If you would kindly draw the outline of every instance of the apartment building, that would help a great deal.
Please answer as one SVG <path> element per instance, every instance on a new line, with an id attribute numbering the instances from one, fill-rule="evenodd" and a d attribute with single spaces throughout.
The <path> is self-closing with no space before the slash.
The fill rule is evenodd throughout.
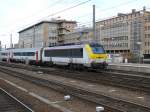
<path id="1" fill-rule="evenodd" d="M 59 20 L 53 20 L 49 21 L 42 21 L 31 26 L 24 29 L 20 31 L 19 32 L 19 38 L 18 47 L 21 48 L 27 48 L 40 47 L 53 46 L 59 43 L 63 43 L 64 39 L 63 39 L 65 34 L 68 32 L 72 32 L 76 26 L 76 21 Z"/>
<path id="2" fill-rule="evenodd" d="M 96 22 L 96 29 L 97 33 L 96 35 L 98 38 L 101 44 L 103 44 L 105 49 L 110 53 L 119 53 L 123 55 L 124 57 L 129 59 L 131 58 L 140 56 L 141 57 L 146 54 L 150 54 L 150 12 L 145 10 L 147 9 L 144 6 L 143 9 L 144 10 L 136 11 L 134 8 L 131 13 L 123 14 L 124 13 L 119 13 L 118 16 L 114 17 L 104 20 Z"/>

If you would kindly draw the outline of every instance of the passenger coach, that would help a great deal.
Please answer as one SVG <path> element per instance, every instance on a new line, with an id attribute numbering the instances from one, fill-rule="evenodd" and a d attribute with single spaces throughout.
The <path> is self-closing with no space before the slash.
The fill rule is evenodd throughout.
<path id="1" fill-rule="evenodd" d="M 24 63 L 36 64 L 40 62 L 40 49 L 42 48 L 37 49 L 39 48 L 25 48 L 23 49 L 8 49 L 0 52 L 0 59 L 3 61 L 17 62 Z"/>

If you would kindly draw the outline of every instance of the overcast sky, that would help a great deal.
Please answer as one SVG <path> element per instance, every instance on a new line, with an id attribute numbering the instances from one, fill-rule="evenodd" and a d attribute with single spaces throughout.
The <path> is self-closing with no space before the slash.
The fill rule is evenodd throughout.
<path id="1" fill-rule="evenodd" d="M 5 44 L 9 47 L 10 39 L 10 34 L 12 34 L 13 39 L 13 43 L 17 43 L 18 41 L 18 31 L 39 21 L 44 20 L 49 20 L 52 18 L 58 18 L 69 20 L 73 20 L 77 21 L 80 25 L 88 25 L 92 23 L 92 5 L 95 4 L 96 6 L 96 20 L 112 17 L 110 16 L 116 16 L 118 12 L 126 13 L 131 12 L 131 9 L 134 9 L 141 10 L 144 5 L 149 11 L 150 9 L 150 0 L 88 0 L 39 0 L 0 0 L 0 41 L 2 41 L 3 48 Z M 85 1 L 89 1 L 87 3 L 80 5 L 77 7 L 70 9 L 61 13 L 56 14 L 55 13 L 56 13 L 64 9 L 72 7 Z M 53 13 L 54 15 L 52 16 Z"/>

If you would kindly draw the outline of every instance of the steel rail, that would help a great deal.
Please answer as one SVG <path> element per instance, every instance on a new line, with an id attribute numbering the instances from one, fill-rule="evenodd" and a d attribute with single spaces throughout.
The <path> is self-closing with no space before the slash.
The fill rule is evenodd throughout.
<path id="1" fill-rule="evenodd" d="M 4 97 L 6 98 L 6 96 L 8 100 L 8 98 L 11 99 L 12 99 L 13 105 L 13 106 L 17 105 L 15 106 L 19 106 L 21 110 L 18 111 L 25 112 L 34 112 L 32 109 L 22 102 L 12 95 L 6 91 L 4 89 L 0 88 L 0 91 L 4 93 L 3 96 Z M 12 111 L 16 111 L 17 109 L 19 107 L 15 108 L 11 108 L 10 110 L 6 108 L 5 107 L 5 112 L 7 109 L 7 112 Z M 9 104 L 7 103 L 4 104 L 7 105 Z M 12 110 L 12 109 L 16 109 L 16 110 Z M 11 102 L 10 99 L 9 102 Z M 4 105 L 2 104 L 0 104 L 0 105 Z M 7 107 L 8 106 L 6 106 L 6 107 Z"/>
<path id="2" fill-rule="evenodd" d="M 0 71 L 10 75 L 10 74 L 16 77 L 21 78 L 23 79 L 37 84 L 40 85 L 51 88 L 58 91 L 65 93 L 70 94 L 77 97 L 90 101 L 94 102 L 98 104 L 102 105 L 107 108 L 114 110 L 114 112 L 127 112 L 125 111 L 132 112 L 134 111 L 139 112 L 148 112 L 150 109 L 150 107 L 148 107 L 144 105 L 134 103 L 129 101 L 125 101 L 121 99 L 116 98 L 112 98 L 112 97 L 96 93 L 97 92 L 89 91 L 83 88 L 75 87 L 75 86 L 71 84 L 67 85 L 61 82 L 49 80 L 40 78 L 36 76 L 32 76 L 28 74 L 23 73 L 23 72 L 12 70 L 3 67 L 1 68 L 0 66 Z"/>
<path id="3" fill-rule="evenodd" d="M 41 71 L 45 73 L 48 73 L 53 75 L 57 75 L 65 77 L 78 79 L 91 82 L 98 83 L 102 84 L 115 86 L 119 87 L 123 87 L 129 89 L 137 90 L 141 91 L 150 92 L 150 78 L 147 76 L 142 76 L 142 73 L 139 77 L 139 75 L 123 73 L 119 73 L 106 71 L 96 73 L 90 72 L 85 72 L 73 71 L 55 68 L 51 69 L 52 68 L 46 68 L 34 66 L 30 66 L 22 65 L 23 66 L 16 64 L 12 63 L 10 64 L 2 62 L 0 62 L 0 65 L 7 66 L 15 68 L 19 68 L 28 70 L 33 71 Z M 63 73 L 63 74 L 60 73 L 64 72 Z"/>

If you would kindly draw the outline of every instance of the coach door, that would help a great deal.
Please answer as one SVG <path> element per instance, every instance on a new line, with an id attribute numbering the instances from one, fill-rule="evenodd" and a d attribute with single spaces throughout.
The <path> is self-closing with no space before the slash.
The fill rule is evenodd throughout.
<path id="1" fill-rule="evenodd" d="M 38 51 L 36 51 L 36 64 L 38 64 Z"/>

